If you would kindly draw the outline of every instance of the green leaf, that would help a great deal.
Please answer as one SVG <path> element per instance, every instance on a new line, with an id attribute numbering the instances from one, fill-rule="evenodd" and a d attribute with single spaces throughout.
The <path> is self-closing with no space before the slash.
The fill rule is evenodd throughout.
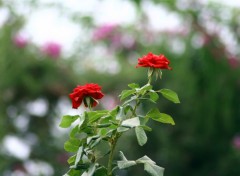
<path id="1" fill-rule="evenodd" d="M 153 164 L 145 163 L 144 166 L 144 170 L 148 172 L 150 175 L 155 176 L 163 176 L 164 170 L 164 168 L 158 166 Z"/>
<path id="2" fill-rule="evenodd" d="M 75 162 L 76 156 L 77 155 L 74 155 L 70 157 L 67 161 L 69 165 L 73 164 Z"/>
<path id="3" fill-rule="evenodd" d="M 138 115 L 140 121 L 140 125 L 143 126 L 145 126 L 149 120 L 149 117 L 148 116 L 144 116 Z"/>
<path id="4" fill-rule="evenodd" d="M 107 174 L 107 169 L 105 167 L 101 166 L 102 167 L 97 168 L 94 174 L 94 176 L 106 176 Z"/>
<path id="5" fill-rule="evenodd" d="M 125 119 L 124 108 L 121 106 L 119 106 L 119 110 L 116 116 L 116 119 L 119 120 L 124 120 Z"/>
<path id="6" fill-rule="evenodd" d="M 101 137 L 98 135 L 94 135 L 96 136 L 91 136 L 87 138 L 87 144 L 89 145 L 90 142 L 99 138 Z"/>
<path id="7" fill-rule="evenodd" d="M 117 166 L 118 164 L 119 169 L 123 169 L 136 165 L 136 162 L 134 161 L 117 161 Z"/>
<path id="8" fill-rule="evenodd" d="M 145 95 L 146 91 L 148 91 L 152 89 L 152 86 L 149 84 L 147 84 L 145 85 L 138 90 L 139 93 L 143 95 L 144 93 Z"/>
<path id="9" fill-rule="evenodd" d="M 78 148 L 77 152 L 74 166 L 76 167 L 82 156 L 83 148 L 82 146 Z"/>
<path id="10" fill-rule="evenodd" d="M 150 131 L 148 132 L 152 131 L 152 128 L 148 127 L 150 126 L 143 125 L 138 126 L 142 128 L 146 131 Z"/>
<path id="11" fill-rule="evenodd" d="M 105 110 L 101 110 L 99 111 L 95 111 L 87 112 L 87 116 L 90 124 L 92 124 L 92 123 L 97 121 L 98 120 L 102 117 L 106 116 L 107 115 L 109 111 Z"/>
<path id="12" fill-rule="evenodd" d="M 114 117 L 116 116 L 119 111 L 119 106 L 116 106 L 114 109 L 109 112 L 110 115 Z"/>
<path id="13" fill-rule="evenodd" d="M 162 123 L 168 123 L 172 125 L 175 125 L 175 123 L 173 119 L 170 115 L 163 113 L 161 113 L 161 118 L 160 119 Z"/>
<path id="14" fill-rule="evenodd" d="M 136 127 L 135 130 L 136 135 L 137 139 L 139 145 L 142 146 L 147 142 L 147 137 L 145 131 L 144 132 L 143 128 L 139 127 Z"/>
<path id="15" fill-rule="evenodd" d="M 117 131 L 121 133 L 121 132 L 125 132 L 129 130 L 130 129 L 132 128 L 128 127 L 119 127 L 118 126 Z"/>
<path id="16" fill-rule="evenodd" d="M 175 103 L 180 103 L 180 101 L 178 97 L 177 93 L 169 89 L 161 89 L 159 92 L 166 98 L 171 101 Z"/>
<path id="17" fill-rule="evenodd" d="M 64 149 L 69 152 L 74 152 L 78 151 L 79 146 L 80 142 L 80 141 L 76 139 L 77 140 L 71 139 L 67 141 L 64 143 Z"/>
<path id="18" fill-rule="evenodd" d="M 81 171 L 73 169 L 70 169 L 67 173 L 62 176 L 79 176 L 81 173 Z"/>
<path id="19" fill-rule="evenodd" d="M 124 108 L 124 114 L 127 114 L 129 110 L 132 112 L 133 112 L 133 107 L 129 104 L 127 104 Z"/>
<path id="20" fill-rule="evenodd" d="M 154 102 L 156 102 L 158 100 L 159 96 L 155 91 L 150 91 L 149 93 L 150 99 Z"/>
<path id="21" fill-rule="evenodd" d="M 120 152 L 120 156 L 122 160 L 121 161 L 117 161 L 117 166 L 118 164 L 119 169 L 123 169 L 136 165 L 136 162 L 135 161 L 131 161 L 127 160 L 127 159 L 121 151 Z"/>
<path id="22" fill-rule="evenodd" d="M 89 147 L 93 148 L 102 140 L 101 136 L 97 135 L 93 136 L 87 138 L 87 142 L 88 146 L 91 146 Z"/>
<path id="23" fill-rule="evenodd" d="M 112 125 L 111 123 L 106 123 L 102 124 L 99 124 L 98 123 L 97 128 L 104 128 L 108 127 Z"/>
<path id="24" fill-rule="evenodd" d="M 83 115 L 79 117 L 80 121 L 78 124 L 78 127 L 81 128 L 81 127 L 84 123 L 86 118 L 85 119 L 86 114 Z"/>
<path id="25" fill-rule="evenodd" d="M 96 139 L 93 143 L 91 143 L 90 147 L 93 148 L 98 144 L 101 142 L 102 138 L 100 138 Z"/>
<path id="26" fill-rule="evenodd" d="M 79 115 L 73 115 L 75 116 L 68 115 L 64 115 L 66 116 L 63 116 L 61 121 L 59 125 L 59 126 L 63 128 L 67 128 L 70 127 L 73 122 L 79 118 Z"/>
<path id="27" fill-rule="evenodd" d="M 92 164 L 91 164 L 87 171 L 82 174 L 82 176 L 93 176 L 94 173 L 96 169 L 95 163 L 94 163 Z"/>
<path id="28" fill-rule="evenodd" d="M 128 84 L 128 87 L 133 88 L 131 89 L 139 88 L 139 85 L 135 83 L 130 83 L 132 84 Z"/>
<path id="29" fill-rule="evenodd" d="M 148 111 L 147 117 L 151 118 L 153 120 L 163 123 L 172 124 L 170 125 L 175 125 L 175 123 L 171 116 L 167 114 L 163 113 L 160 113 L 158 109 L 156 108 L 152 109 L 149 113 Z"/>
<path id="30" fill-rule="evenodd" d="M 70 132 L 70 135 L 68 135 L 72 138 L 74 138 L 77 133 L 79 128 L 78 127 L 80 126 L 76 125 Z"/>
<path id="31" fill-rule="evenodd" d="M 108 131 L 108 129 L 104 128 L 100 129 L 99 128 L 98 134 L 102 137 L 106 135 Z"/>
<path id="32" fill-rule="evenodd" d="M 131 90 L 123 90 L 120 96 L 121 97 L 120 100 L 122 100 L 135 93 L 137 91 L 133 89 Z"/>
<path id="33" fill-rule="evenodd" d="M 121 126 L 126 127 L 132 128 L 140 125 L 140 121 L 138 117 L 133 117 L 135 118 L 128 119 L 123 121 L 121 125 Z"/>
<path id="34" fill-rule="evenodd" d="M 125 103 L 121 106 L 123 106 L 131 102 L 132 101 L 137 99 L 138 97 L 135 95 L 131 97 L 131 98 L 124 102 Z"/>
<path id="35" fill-rule="evenodd" d="M 127 159 L 121 150 L 119 153 L 120 157 L 123 161 L 127 161 Z"/>
<path id="36" fill-rule="evenodd" d="M 144 163 L 153 164 L 157 164 L 147 156 L 146 155 L 144 156 L 141 158 L 140 158 L 137 160 L 136 161 L 139 165 L 139 163 L 146 164 Z"/>

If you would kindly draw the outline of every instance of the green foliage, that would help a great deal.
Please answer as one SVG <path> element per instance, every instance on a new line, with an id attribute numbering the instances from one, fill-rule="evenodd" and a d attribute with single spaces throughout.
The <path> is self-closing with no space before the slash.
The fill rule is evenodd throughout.
<path id="1" fill-rule="evenodd" d="M 69 170 L 68 175 L 71 176 L 75 174 L 71 171 L 72 169 L 81 170 L 82 176 L 87 175 L 99 175 L 112 176 L 114 168 L 113 168 L 113 153 L 118 140 L 123 134 L 131 129 L 135 129 L 135 134 L 139 145 L 142 146 L 147 143 L 148 138 L 144 130 L 151 131 L 151 128 L 146 125 L 149 119 L 164 123 L 175 124 L 171 116 L 159 112 L 159 110 L 155 108 L 150 110 L 147 114 L 143 116 L 137 113 L 137 109 L 142 102 L 146 100 L 149 100 L 155 103 L 159 99 L 158 91 L 153 91 L 153 86 L 149 83 L 141 87 L 137 84 L 134 83 L 127 85 L 132 89 L 128 90 L 123 90 L 120 96 L 120 100 L 125 100 L 122 105 L 117 106 L 111 110 L 101 110 L 93 111 L 89 108 L 90 111 L 84 111 L 83 115 L 69 116 L 63 116 L 62 120 L 59 126 L 63 128 L 70 127 L 73 122 L 79 119 L 79 123 L 70 131 L 70 139 L 64 144 L 64 148 L 66 151 L 76 153 L 76 155 L 71 156 L 68 160 L 71 169 Z M 117 162 L 118 164 L 118 169 L 124 169 L 139 164 L 144 164 L 144 170 L 153 176 L 162 176 L 164 169 L 158 166 L 150 159 L 146 156 L 135 161 L 128 161 L 121 151 L 120 153 L 122 160 Z M 99 157 L 95 155 L 98 145 L 105 142 L 107 142 L 110 151 L 108 163 L 106 170 L 104 165 L 97 161 L 104 156 Z M 159 91 L 169 99 L 175 102 L 179 101 L 176 93 L 167 89 L 163 89 Z M 152 75 L 148 76 L 149 81 Z"/>

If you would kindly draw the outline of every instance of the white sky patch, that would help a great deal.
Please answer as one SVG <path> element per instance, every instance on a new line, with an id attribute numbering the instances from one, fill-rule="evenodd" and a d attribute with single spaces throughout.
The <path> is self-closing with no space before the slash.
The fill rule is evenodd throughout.
<path id="1" fill-rule="evenodd" d="M 12 155 L 17 158 L 22 159 L 27 159 L 29 157 L 31 149 L 30 150 L 30 146 L 25 143 L 25 141 L 24 141 L 19 138 L 15 136 L 7 135 L 3 140 L 3 148 L 8 152 L 9 152 L 10 155 Z"/>

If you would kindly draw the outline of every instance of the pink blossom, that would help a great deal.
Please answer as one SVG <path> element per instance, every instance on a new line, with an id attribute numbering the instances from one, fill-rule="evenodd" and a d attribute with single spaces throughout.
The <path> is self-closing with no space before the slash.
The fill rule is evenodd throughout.
<path id="1" fill-rule="evenodd" d="M 50 42 L 46 43 L 43 47 L 43 53 L 44 53 L 48 56 L 54 58 L 58 58 L 60 56 L 61 52 L 61 45 L 58 43 L 53 42 Z"/>
<path id="2" fill-rule="evenodd" d="M 240 136 L 235 136 L 233 139 L 233 144 L 234 148 L 239 149 L 240 149 Z"/>
<path id="3" fill-rule="evenodd" d="M 118 25 L 112 24 L 107 24 L 103 25 L 97 28 L 96 29 L 93 34 L 93 39 L 96 40 L 101 40 L 111 36 L 112 33 L 116 30 L 117 26 Z"/>
<path id="4" fill-rule="evenodd" d="M 27 41 L 26 37 L 25 37 L 21 35 L 16 35 L 13 39 L 14 44 L 19 48 L 23 48 L 27 45 L 28 41 Z"/>

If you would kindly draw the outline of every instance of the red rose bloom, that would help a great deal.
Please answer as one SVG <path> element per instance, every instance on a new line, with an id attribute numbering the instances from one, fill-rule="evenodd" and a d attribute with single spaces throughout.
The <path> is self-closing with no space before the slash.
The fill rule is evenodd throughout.
<path id="1" fill-rule="evenodd" d="M 95 107 L 98 103 L 97 100 L 102 98 L 104 95 L 101 91 L 101 87 L 99 85 L 91 83 L 80 86 L 79 84 L 73 91 L 69 96 L 72 101 L 72 108 L 77 109 L 81 104 L 83 100 L 86 108 L 89 105 L 86 102 L 86 98 L 89 97 L 90 99 L 91 107 Z"/>
<path id="2" fill-rule="evenodd" d="M 171 69 L 173 68 L 169 67 L 170 61 L 162 54 L 161 53 L 158 57 L 158 55 L 155 55 L 150 52 L 151 53 L 149 53 L 141 58 L 138 59 L 138 66 L 137 64 L 136 68 L 139 67 L 148 67 L 164 69 L 173 70 Z"/>

